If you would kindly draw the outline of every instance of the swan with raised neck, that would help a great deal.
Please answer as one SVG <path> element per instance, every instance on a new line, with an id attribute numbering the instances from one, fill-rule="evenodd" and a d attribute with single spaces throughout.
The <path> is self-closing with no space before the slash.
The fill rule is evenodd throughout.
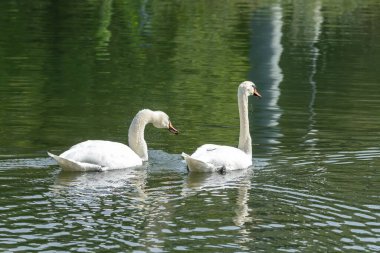
<path id="1" fill-rule="evenodd" d="M 252 143 L 250 133 L 249 123 L 248 110 L 248 96 L 256 93 L 256 95 L 258 94 L 255 85 L 254 91 L 252 91 L 251 87 L 253 83 L 246 81 L 241 84 L 238 89 L 237 95 L 238 99 L 239 116 L 240 122 L 240 126 L 239 141 L 238 148 L 248 155 L 252 157 Z"/>
<path id="2" fill-rule="evenodd" d="M 244 81 L 239 85 L 237 95 L 238 99 L 238 103 L 240 123 L 240 131 L 238 148 L 212 144 L 205 144 L 200 147 L 190 156 L 184 153 L 182 155 L 186 162 L 189 171 L 200 172 L 207 172 L 244 169 L 252 165 L 252 142 L 249 128 L 248 105 L 248 97 L 251 95 L 257 96 L 261 98 L 260 94 L 257 90 L 256 85 L 250 81 Z"/>
<path id="3" fill-rule="evenodd" d="M 58 156 L 48 152 L 48 155 L 55 159 L 63 170 L 74 171 L 100 171 L 114 169 L 119 169 L 138 166 L 142 165 L 144 161 L 148 160 L 147 144 L 144 138 L 144 131 L 147 124 L 151 123 L 157 128 L 165 128 L 174 134 L 178 134 L 178 132 L 171 123 L 167 114 L 161 111 L 154 111 L 147 109 L 143 109 L 137 113 L 132 122 L 129 129 L 129 143 L 130 147 L 122 143 L 99 140 L 90 140 L 82 142 L 73 146 L 68 150 Z"/>

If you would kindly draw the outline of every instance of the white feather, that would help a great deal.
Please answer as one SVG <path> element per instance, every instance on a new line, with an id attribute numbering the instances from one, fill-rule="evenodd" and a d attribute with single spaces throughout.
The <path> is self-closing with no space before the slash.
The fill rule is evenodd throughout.
<path id="1" fill-rule="evenodd" d="M 172 126 L 167 115 L 163 112 L 144 109 L 137 114 L 131 124 L 129 131 L 129 138 L 131 147 L 121 143 L 101 140 L 90 140 L 82 142 L 73 146 L 68 150 L 57 156 L 48 152 L 48 155 L 55 159 L 63 170 L 72 171 L 100 171 L 114 169 L 119 169 L 140 166 L 148 159 L 147 145 L 144 139 L 144 131 L 146 124 L 151 123 L 156 127 L 161 128 L 167 128 L 173 132 L 178 132 Z"/>
<path id="2" fill-rule="evenodd" d="M 239 148 L 234 147 L 210 144 L 205 144 L 200 147 L 190 156 L 184 153 L 182 155 L 186 162 L 189 170 L 193 172 L 213 172 L 222 170 L 232 170 L 245 169 L 252 165 L 252 147 L 249 129 L 248 110 L 248 95 L 255 95 L 260 96 L 256 89 L 256 87 L 251 81 L 245 81 L 239 85 L 238 92 L 238 100 L 240 120 L 240 125 Z"/>

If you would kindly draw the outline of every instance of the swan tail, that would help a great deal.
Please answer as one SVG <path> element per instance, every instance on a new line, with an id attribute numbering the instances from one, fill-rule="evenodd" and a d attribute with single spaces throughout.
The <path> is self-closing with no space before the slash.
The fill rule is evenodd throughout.
<path id="1" fill-rule="evenodd" d="M 210 164 L 194 158 L 190 156 L 185 153 L 182 153 L 182 156 L 186 162 L 189 171 L 194 172 L 212 172 L 217 171 L 217 168 L 214 166 Z"/>
<path id="2" fill-rule="evenodd" d="M 55 155 L 51 153 L 47 152 L 47 154 L 55 160 L 64 171 L 102 171 L 106 169 L 98 165 L 87 163 L 74 161 Z"/>

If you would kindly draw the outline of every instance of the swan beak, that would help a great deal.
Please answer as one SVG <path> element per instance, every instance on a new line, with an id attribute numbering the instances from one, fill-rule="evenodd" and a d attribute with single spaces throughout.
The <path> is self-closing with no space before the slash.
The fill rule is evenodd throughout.
<path id="1" fill-rule="evenodd" d="M 258 89 L 254 89 L 253 95 L 258 97 L 261 98 L 262 97 L 261 94 L 256 90 Z"/>
<path id="2" fill-rule="evenodd" d="M 170 121 L 169 124 L 168 130 L 172 133 L 177 135 L 179 132 L 176 128 L 175 129 Z"/>

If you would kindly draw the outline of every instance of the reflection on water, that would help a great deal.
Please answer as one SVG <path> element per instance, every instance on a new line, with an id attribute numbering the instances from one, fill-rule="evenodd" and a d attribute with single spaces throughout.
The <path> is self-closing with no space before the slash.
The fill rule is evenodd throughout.
<path id="1" fill-rule="evenodd" d="M 114 193 L 114 190 L 119 191 L 122 189 L 127 191 L 127 192 L 136 194 L 136 198 L 143 200 L 146 198 L 145 189 L 145 182 L 147 175 L 146 167 L 141 167 L 137 168 L 116 170 L 112 170 L 104 173 L 66 173 L 62 171 L 57 177 L 54 186 L 52 190 L 58 193 L 62 190 L 77 191 L 85 190 L 86 191 L 93 191 L 97 194 L 102 194 L 102 190 L 105 193 Z M 128 186 L 128 190 L 124 188 Z"/>
<path id="2" fill-rule="evenodd" d="M 333 1 L 177 1 L 51 1 L 0 1 L 0 241 L 0 251 L 139 252 L 205 251 L 216 252 L 290 251 L 299 252 L 380 251 L 379 160 L 379 73 L 380 5 L 378 0 L 353 0 L 338 4 Z M 149 162 L 142 168 L 94 173 L 64 173 L 46 154 L 47 150 L 59 152 L 73 144 L 88 139 L 104 139 L 126 143 L 129 123 L 140 108 L 158 109 L 167 112 L 181 133 L 176 137 L 148 126 L 145 133 L 149 148 Z M 189 174 L 179 154 L 183 151 L 190 152 L 202 143 L 236 144 L 238 136 L 238 115 L 236 103 L 236 85 L 246 77 L 255 81 L 263 95 L 262 100 L 251 100 L 250 116 L 254 155 L 254 166 L 248 170 L 219 174 Z"/>
<path id="3" fill-rule="evenodd" d="M 98 40 L 98 45 L 96 46 L 97 54 L 96 52 L 97 58 L 97 60 L 110 60 L 110 54 L 108 49 L 109 43 L 111 39 L 112 34 L 109 28 L 112 18 L 112 8 L 113 0 L 107 0 L 102 2 L 99 13 L 99 20 L 100 22 L 98 30 L 96 34 L 96 36 Z"/>
<path id="4" fill-rule="evenodd" d="M 320 54 L 318 49 L 317 44 L 320 40 L 321 29 L 323 21 L 323 18 L 321 10 L 322 6 L 320 1 L 315 1 L 315 7 L 311 9 L 312 11 L 312 15 L 305 15 L 312 18 L 312 26 L 311 24 L 312 29 L 309 31 L 311 35 L 310 44 L 311 66 L 309 81 L 311 88 L 311 96 L 309 104 L 309 122 L 308 131 L 305 137 L 305 144 L 309 146 L 311 150 L 314 150 L 315 144 L 317 140 L 316 136 L 315 136 L 318 130 L 315 127 L 316 124 L 315 119 L 316 114 L 315 109 L 315 103 L 317 92 L 317 83 L 315 79 L 315 75 L 317 74 L 317 65 L 318 57 Z"/>
<path id="5" fill-rule="evenodd" d="M 315 240 L 316 245 L 330 245 L 329 247 L 341 245 L 342 249 L 379 250 L 378 241 L 379 243 L 379 227 L 380 223 L 377 222 L 379 218 L 379 205 L 375 205 L 370 207 L 351 204 L 343 200 L 311 194 L 306 190 L 297 190 L 293 188 L 280 187 L 272 185 L 264 184 L 256 189 L 263 191 L 268 196 L 277 196 L 276 201 L 276 205 L 282 205 L 282 213 L 292 214 L 293 220 L 283 220 L 280 224 L 270 223 L 260 224 L 257 229 L 263 231 L 275 228 L 281 230 L 297 231 L 298 235 L 293 236 L 299 240 L 303 240 L 302 237 L 306 238 L 313 235 L 307 235 L 308 233 L 315 234 L 329 234 L 330 238 L 326 238 L 327 240 L 321 241 Z M 364 241 L 366 246 L 360 246 Z"/>
<path id="6" fill-rule="evenodd" d="M 237 195 L 234 208 L 235 210 L 236 216 L 232 218 L 235 225 L 238 226 L 243 226 L 246 221 L 250 221 L 248 204 L 249 196 L 249 191 L 251 188 L 251 179 L 253 171 L 251 169 L 244 170 L 231 171 L 223 175 L 216 173 L 189 173 L 184 183 L 182 195 L 186 197 L 196 194 L 200 191 L 205 190 L 212 192 L 221 189 L 236 189 Z"/>
<path id="7" fill-rule="evenodd" d="M 255 122 L 258 118 L 260 121 L 259 125 L 264 127 L 257 130 L 261 132 L 261 136 L 265 136 L 265 140 L 266 144 L 278 144 L 281 133 L 279 129 L 279 120 L 282 114 L 278 102 L 281 94 L 280 89 L 280 84 L 283 80 L 283 76 L 281 68 L 279 64 L 283 48 L 281 43 L 283 22 L 282 17 L 282 8 L 278 3 L 273 6 L 257 10 L 252 19 L 252 34 L 250 54 L 250 58 L 252 62 L 252 69 L 250 73 L 251 78 L 256 82 L 265 99 L 255 104 L 258 108 L 255 113 Z"/>
<path id="8" fill-rule="evenodd" d="M 171 155 L 161 151 L 150 150 L 151 161 L 143 168 L 87 173 L 68 173 L 62 171 L 47 158 L 19 159 L 0 160 L 0 184 L 8 189 L 2 193 L 0 213 L 0 232 L 7 248 L 48 250 L 54 247 L 47 241 L 60 241 L 56 246 L 74 251 L 84 248 L 105 249 L 109 248 L 142 250 L 148 248 L 157 251 L 169 243 L 178 249 L 195 250 L 201 245 L 209 245 L 221 249 L 228 245 L 233 249 L 248 252 L 253 248 L 269 249 L 273 248 L 288 249 L 296 242 L 297 247 L 304 250 L 313 248 L 378 250 L 380 206 L 376 202 L 378 195 L 377 186 L 379 182 L 375 172 L 365 164 L 359 168 L 360 174 L 348 175 L 342 165 L 375 162 L 380 153 L 379 148 L 329 155 L 323 160 L 329 167 L 325 167 L 307 163 L 296 164 L 297 160 L 289 159 L 289 165 L 275 164 L 271 161 L 258 159 L 252 169 L 229 172 L 224 175 L 214 173 L 208 174 L 186 173 L 179 155 Z M 270 245 L 261 244 L 269 236 L 274 239 Z M 34 240 L 38 237 L 41 243 L 40 247 L 35 247 Z M 372 184 L 372 188 L 362 189 Z M 71 243 L 74 237 L 77 244 Z M 361 175 L 371 176 L 366 178 Z"/>

